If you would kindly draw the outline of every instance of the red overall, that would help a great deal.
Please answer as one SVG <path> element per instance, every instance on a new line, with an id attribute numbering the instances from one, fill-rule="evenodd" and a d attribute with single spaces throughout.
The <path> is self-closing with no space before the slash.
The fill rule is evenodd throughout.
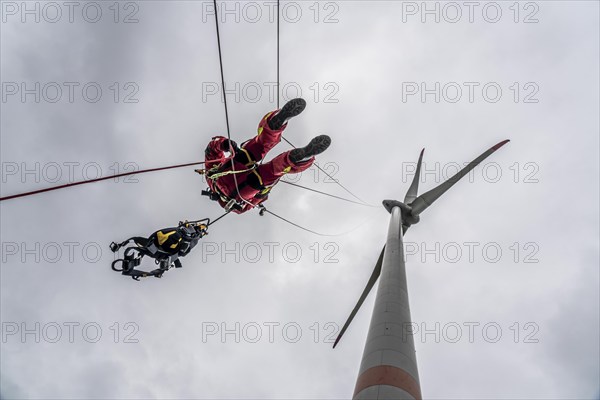
<path id="1" fill-rule="evenodd" d="M 314 156 L 306 161 L 296 164 L 291 162 L 289 158 L 290 151 L 281 154 L 270 161 L 262 164 L 258 164 L 274 146 L 279 143 L 286 124 L 279 130 L 271 130 L 267 123 L 271 116 L 277 111 L 271 111 L 259 123 L 257 136 L 242 144 L 239 149 L 240 154 L 232 154 L 226 158 L 223 149 L 223 143 L 228 139 L 221 136 L 214 137 L 208 145 L 205 154 L 205 166 L 207 171 L 214 167 L 219 167 L 218 174 L 232 170 L 232 158 L 234 158 L 235 174 L 228 174 L 212 179 L 207 176 L 207 180 L 210 190 L 220 195 L 219 203 L 223 208 L 227 203 L 227 199 L 234 199 L 242 206 L 241 210 L 233 208 L 233 212 L 240 214 L 253 208 L 267 199 L 269 192 L 282 176 L 289 173 L 299 173 L 309 168 L 314 163 Z M 250 170 L 243 172 L 238 171 Z"/>

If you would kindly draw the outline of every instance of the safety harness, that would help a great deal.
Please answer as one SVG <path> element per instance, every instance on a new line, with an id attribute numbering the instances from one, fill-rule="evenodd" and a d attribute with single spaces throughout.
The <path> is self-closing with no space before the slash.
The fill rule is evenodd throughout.
<path id="1" fill-rule="evenodd" d="M 112 241 L 110 249 L 115 253 L 132 242 L 136 245 L 127 247 L 124 252 L 124 258 L 116 259 L 110 267 L 123 275 L 130 276 L 135 280 L 145 277 L 153 276 L 160 279 L 164 272 L 173 267 L 178 268 L 183 267 L 179 258 L 188 254 L 201 238 L 208 234 L 209 218 L 203 220 L 179 222 L 178 227 L 163 229 L 152 234 L 149 238 L 137 237 L 130 238 L 118 244 Z M 136 269 L 141 263 L 144 256 L 152 257 L 159 267 L 149 272 Z"/>
<path id="2" fill-rule="evenodd" d="M 214 201 L 221 200 L 225 205 L 225 211 L 238 210 L 242 210 L 245 204 L 243 201 L 239 201 L 222 192 L 216 183 L 218 179 L 224 176 L 234 174 L 239 174 L 249 172 L 253 173 L 249 178 L 239 184 L 237 188 L 238 192 L 248 186 L 250 186 L 260 192 L 254 198 L 266 197 L 274 185 L 266 186 L 262 185 L 262 179 L 257 171 L 258 164 L 251 154 L 244 148 L 242 143 L 242 147 L 235 147 L 234 161 L 245 165 L 246 169 L 236 170 L 228 170 L 226 169 L 230 162 L 230 158 L 209 169 L 200 169 L 194 170 L 198 173 L 213 181 L 213 189 L 208 188 L 200 193 L 205 196 Z M 243 159 L 242 154 L 244 154 L 247 160 Z M 262 208 L 261 215 L 263 215 Z"/>

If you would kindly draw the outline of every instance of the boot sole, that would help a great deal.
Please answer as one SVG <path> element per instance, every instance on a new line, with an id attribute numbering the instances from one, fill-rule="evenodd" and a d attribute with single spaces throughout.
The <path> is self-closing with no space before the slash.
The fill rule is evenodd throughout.
<path id="1" fill-rule="evenodd" d="M 281 109 L 280 114 L 283 118 L 285 120 L 295 117 L 302 113 L 306 106 L 306 101 L 301 98 L 297 98 L 291 100 L 285 104 L 283 108 Z"/>
<path id="2" fill-rule="evenodd" d="M 331 138 L 326 135 L 319 135 L 311 140 L 309 144 L 305 147 L 304 152 L 306 156 L 311 155 L 309 156 L 314 156 L 322 153 L 330 146 L 331 142 Z"/>

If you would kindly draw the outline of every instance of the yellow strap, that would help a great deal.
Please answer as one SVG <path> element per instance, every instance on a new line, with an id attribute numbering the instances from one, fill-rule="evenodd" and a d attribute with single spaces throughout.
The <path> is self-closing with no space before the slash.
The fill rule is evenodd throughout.
<path id="1" fill-rule="evenodd" d="M 249 162 L 246 164 L 244 165 L 247 167 L 251 165 L 255 164 L 255 161 L 253 161 L 249 154 L 247 150 L 242 147 L 243 148 L 239 148 L 246 154 L 246 156 Z"/>
<path id="2" fill-rule="evenodd" d="M 157 234 L 158 241 L 159 245 L 161 245 L 168 240 L 168 238 L 176 232 L 177 231 L 172 231 L 166 234 L 164 234 L 160 231 L 158 231 Z"/>
<path id="3" fill-rule="evenodd" d="M 256 168 L 256 164 L 250 168 L 242 170 L 238 170 L 234 171 L 233 170 L 225 171 L 220 173 L 216 173 L 211 175 L 207 175 L 208 178 L 215 180 L 223 176 L 229 175 L 232 174 L 237 174 L 252 171 Z"/>
<path id="4" fill-rule="evenodd" d="M 264 186 L 262 179 L 262 178 L 259 173 L 255 170 L 251 171 L 258 177 L 260 185 L 263 186 Z"/>

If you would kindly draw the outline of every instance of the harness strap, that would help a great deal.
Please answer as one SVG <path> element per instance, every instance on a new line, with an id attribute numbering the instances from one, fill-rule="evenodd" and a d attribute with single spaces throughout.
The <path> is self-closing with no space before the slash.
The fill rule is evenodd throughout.
<path id="1" fill-rule="evenodd" d="M 251 168 L 240 170 L 231 170 L 220 172 L 218 170 L 212 173 L 212 169 L 208 171 L 207 170 L 206 177 L 210 179 L 215 180 L 223 176 L 234 174 L 238 174 L 248 172 L 255 170 L 256 166 L 256 162 Z M 220 165 L 219 168 L 221 167 Z"/>
<path id="2" fill-rule="evenodd" d="M 237 193 L 248 186 L 250 186 L 259 192 L 254 198 L 262 198 L 266 197 L 274 185 L 265 186 L 260 175 L 256 169 L 259 165 L 251 153 L 242 146 L 237 149 L 241 150 L 234 155 L 234 160 L 248 168 L 240 170 L 233 170 L 223 171 L 229 165 L 226 161 L 208 170 L 196 170 L 197 173 L 203 174 L 209 179 L 215 181 L 224 176 L 249 172 L 252 172 L 251 178 L 237 185 Z M 202 195 L 208 196 L 211 200 L 216 201 L 220 200 L 227 204 L 232 204 L 242 210 L 244 203 L 222 192 L 216 184 L 212 190 L 203 190 Z M 247 160 L 244 160 L 244 155 Z"/>

